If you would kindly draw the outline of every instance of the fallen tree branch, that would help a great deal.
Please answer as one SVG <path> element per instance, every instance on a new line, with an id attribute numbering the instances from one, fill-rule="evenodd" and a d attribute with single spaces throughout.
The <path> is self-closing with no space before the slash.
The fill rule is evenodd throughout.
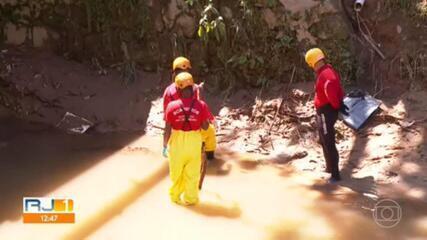
<path id="1" fill-rule="evenodd" d="M 365 39 L 371 46 L 380 56 L 384 61 L 386 58 L 385 56 L 381 51 L 376 45 L 373 41 L 373 40 L 368 37 L 367 35 L 362 32 L 361 35 L 362 33 L 362 35 Z"/>
<path id="2" fill-rule="evenodd" d="M 164 130 L 164 127 L 163 127 L 156 125 L 152 124 L 151 126 L 154 128 L 162 130 Z"/>
<path id="3" fill-rule="evenodd" d="M 314 114 L 307 116 L 299 116 L 288 111 L 284 111 L 286 112 L 283 112 L 283 114 L 290 117 L 295 119 L 304 121 L 312 119 L 315 115 Z"/>
<path id="4" fill-rule="evenodd" d="M 382 52 L 378 47 L 370 35 L 371 35 L 369 30 L 366 25 L 365 23 L 364 26 L 367 30 L 365 31 L 367 31 L 369 35 L 365 34 L 361 27 L 360 22 L 361 16 L 357 13 L 356 12 L 356 17 L 359 29 L 360 32 L 363 37 L 366 41 L 366 42 L 370 44 L 370 45 L 384 61 L 386 59 L 385 55 Z"/>
<path id="5" fill-rule="evenodd" d="M 276 122 L 276 119 L 279 112 L 282 107 L 285 100 L 282 96 L 281 101 L 277 109 L 276 110 L 274 117 L 269 129 L 268 134 L 269 136 L 271 133 L 271 131 L 273 127 Z M 295 75 L 296 67 L 294 64 L 292 73 L 291 78 L 287 86 L 287 88 L 285 92 L 287 93 L 286 100 L 289 98 L 289 92 L 290 86 L 292 83 Z"/>
<path id="6" fill-rule="evenodd" d="M 397 123 L 404 129 L 408 129 L 415 125 L 416 124 L 422 123 L 427 121 L 427 118 L 423 118 L 425 119 L 421 119 L 409 121 L 398 120 Z"/>

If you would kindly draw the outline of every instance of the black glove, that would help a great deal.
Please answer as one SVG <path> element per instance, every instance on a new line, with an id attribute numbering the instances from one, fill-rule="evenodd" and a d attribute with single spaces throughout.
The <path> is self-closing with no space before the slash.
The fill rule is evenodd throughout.
<path id="1" fill-rule="evenodd" d="M 345 102 L 341 102 L 341 107 L 340 105 L 339 112 L 341 112 L 343 115 L 348 116 L 349 114 L 349 108 L 343 103 Z"/>

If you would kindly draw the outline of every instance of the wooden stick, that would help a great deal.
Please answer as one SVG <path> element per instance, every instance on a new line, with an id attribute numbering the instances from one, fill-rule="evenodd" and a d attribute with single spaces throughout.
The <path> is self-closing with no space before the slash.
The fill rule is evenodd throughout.
<path id="1" fill-rule="evenodd" d="M 385 56 L 381 51 L 376 45 L 373 41 L 374 40 L 369 39 L 369 38 L 366 34 L 362 32 L 361 35 L 362 33 L 362 35 L 365 39 L 371 46 L 380 56 L 384 61 L 386 58 Z"/>
<path id="2" fill-rule="evenodd" d="M 152 124 L 151 125 L 152 127 L 157 129 L 164 130 L 164 127 L 159 126 Z"/>
<path id="3" fill-rule="evenodd" d="M 204 152 L 205 152 L 203 147 L 203 149 L 201 163 L 201 168 L 199 183 L 199 190 L 203 189 L 202 188 L 203 183 L 205 175 L 206 175 L 206 156 Z"/>
<path id="4" fill-rule="evenodd" d="M 273 120 L 272 125 L 271 123 L 268 133 L 269 136 L 271 133 L 272 127 L 273 127 L 276 121 L 277 116 L 280 109 L 282 108 L 285 98 L 283 98 L 282 96 L 281 101 L 277 109 L 276 110 Z M 290 86 L 292 84 L 294 77 L 296 69 L 296 66 L 294 65 L 291 78 L 289 84 L 288 82 L 287 88 L 285 92 L 287 93 L 289 92 Z M 288 99 L 289 95 L 288 93 L 287 96 L 286 99 Z"/>
<path id="5" fill-rule="evenodd" d="M 376 45 L 376 44 L 372 38 L 372 37 L 365 34 L 361 27 L 360 22 L 360 18 L 361 18 L 357 12 L 357 19 L 359 30 L 364 38 L 371 46 L 380 56 L 383 60 L 385 60 L 385 56 L 381 51 Z M 367 27 L 365 23 L 364 25 L 367 30 L 365 31 L 368 31 L 369 35 L 371 35 L 368 28 Z M 363 21 L 362 22 L 363 24 Z"/>

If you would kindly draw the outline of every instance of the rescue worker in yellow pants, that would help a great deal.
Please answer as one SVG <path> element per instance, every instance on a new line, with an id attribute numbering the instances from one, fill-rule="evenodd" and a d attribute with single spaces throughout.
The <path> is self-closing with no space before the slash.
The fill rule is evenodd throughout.
<path id="1" fill-rule="evenodd" d="M 204 102 L 193 97 L 194 92 L 193 89 L 194 82 L 191 74 L 186 72 L 181 72 L 175 78 L 175 82 L 181 97 L 178 99 L 169 103 L 166 109 L 165 115 L 166 125 L 164 133 L 163 150 L 163 155 L 169 158 L 169 163 L 170 177 L 172 181 L 172 185 L 170 189 L 170 196 L 172 201 L 179 204 L 189 205 L 196 204 L 198 200 L 201 160 L 202 136 L 201 129 L 207 130 L 209 126 L 209 118 L 208 107 Z"/>
<path id="2" fill-rule="evenodd" d="M 175 83 L 175 76 L 182 72 L 189 71 L 191 68 L 191 62 L 186 58 L 181 56 L 176 58 L 173 62 L 172 67 L 172 77 L 173 83 L 168 86 L 165 90 L 163 96 L 163 107 L 164 113 L 166 113 L 166 109 L 169 103 L 180 98 L 180 93 Z M 206 156 L 208 160 L 214 159 L 214 152 L 216 148 L 216 132 L 214 123 L 215 119 L 208 107 L 209 117 L 209 123 L 210 123 L 208 131 L 202 130 L 203 140 L 205 147 Z M 193 96 L 197 99 L 201 100 L 200 94 L 200 90 L 203 85 L 193 84 Z"/>

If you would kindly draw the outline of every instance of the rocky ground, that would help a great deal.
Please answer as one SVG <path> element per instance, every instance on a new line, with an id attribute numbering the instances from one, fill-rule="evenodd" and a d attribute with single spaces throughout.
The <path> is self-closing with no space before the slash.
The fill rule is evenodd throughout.
<path id="1" fill-rule="evenodd" d="M 138 72 L 138 78 L 130 86 L 124 83 L 120 74 L 114 66 L 105 69 L 94 63 L 81 64 L 74 61 L 69 61 L 65 58 L 57 56 L 53 52 L 22 47 L 7 47 L 0 52 L 1 102 L 24 118 L 33 121 L 46 123 L 55 126 L 61 121 L 67 112 L 74 114 L 93 123 L 91 129 L 97 132 L 128 131 L 143 131 L 145 127 L 145 122 L 151 107 L 150 103 L 167 83 L 161 80 L 161 75 L 142 72 Z"/>
<path id="2" fill-rule="evenodd" d="M 336 123 L 338 147 L 341 159 L 340 165 L 346 180 L 360 193 L 368 193 L 375 189 L 375 194 L 382 196 L 390 185 L 397 191 L 393 194 L 419 199 L 426 202 L 427 176 L 425 172 L 427 165 L 427 143 L 425 139 L 427 121 L 426 117 L 427 107 L 422 101 L 425 91 L 404 93 L 398 100 L 392 99 L 384 99 L 379 110 L 362 129 L 355 131 L 340 121 Z M 224 103 L 217 116 L 217 135 L 220 148 L 235 152 L 244 153 L 249 157 L 244 164 L 254 167 L 259 164 L 271 164 L 292 166 L 299 171 L 307 171 L 323 177 L 324 163 L 322 152 L 318 141 L 314 117 L 315 114 L 309 90 L 311 83 L 297 85 L 289 91 L 289 95 L 284 97 L 264 100 L 258 98 L 250 100 L 251 92 L 240 91 L 229 100 L 234 105 L 241 103 L 240 107 L 234 108 Z M 149 134 L 156 135 L 161 134 L 161 114 L 160 101 L 153 102 L 153 111 L 148 120 L 147 128 Z M 277 110 L 283 98 L 284 99 L 281 109 Z"/>

